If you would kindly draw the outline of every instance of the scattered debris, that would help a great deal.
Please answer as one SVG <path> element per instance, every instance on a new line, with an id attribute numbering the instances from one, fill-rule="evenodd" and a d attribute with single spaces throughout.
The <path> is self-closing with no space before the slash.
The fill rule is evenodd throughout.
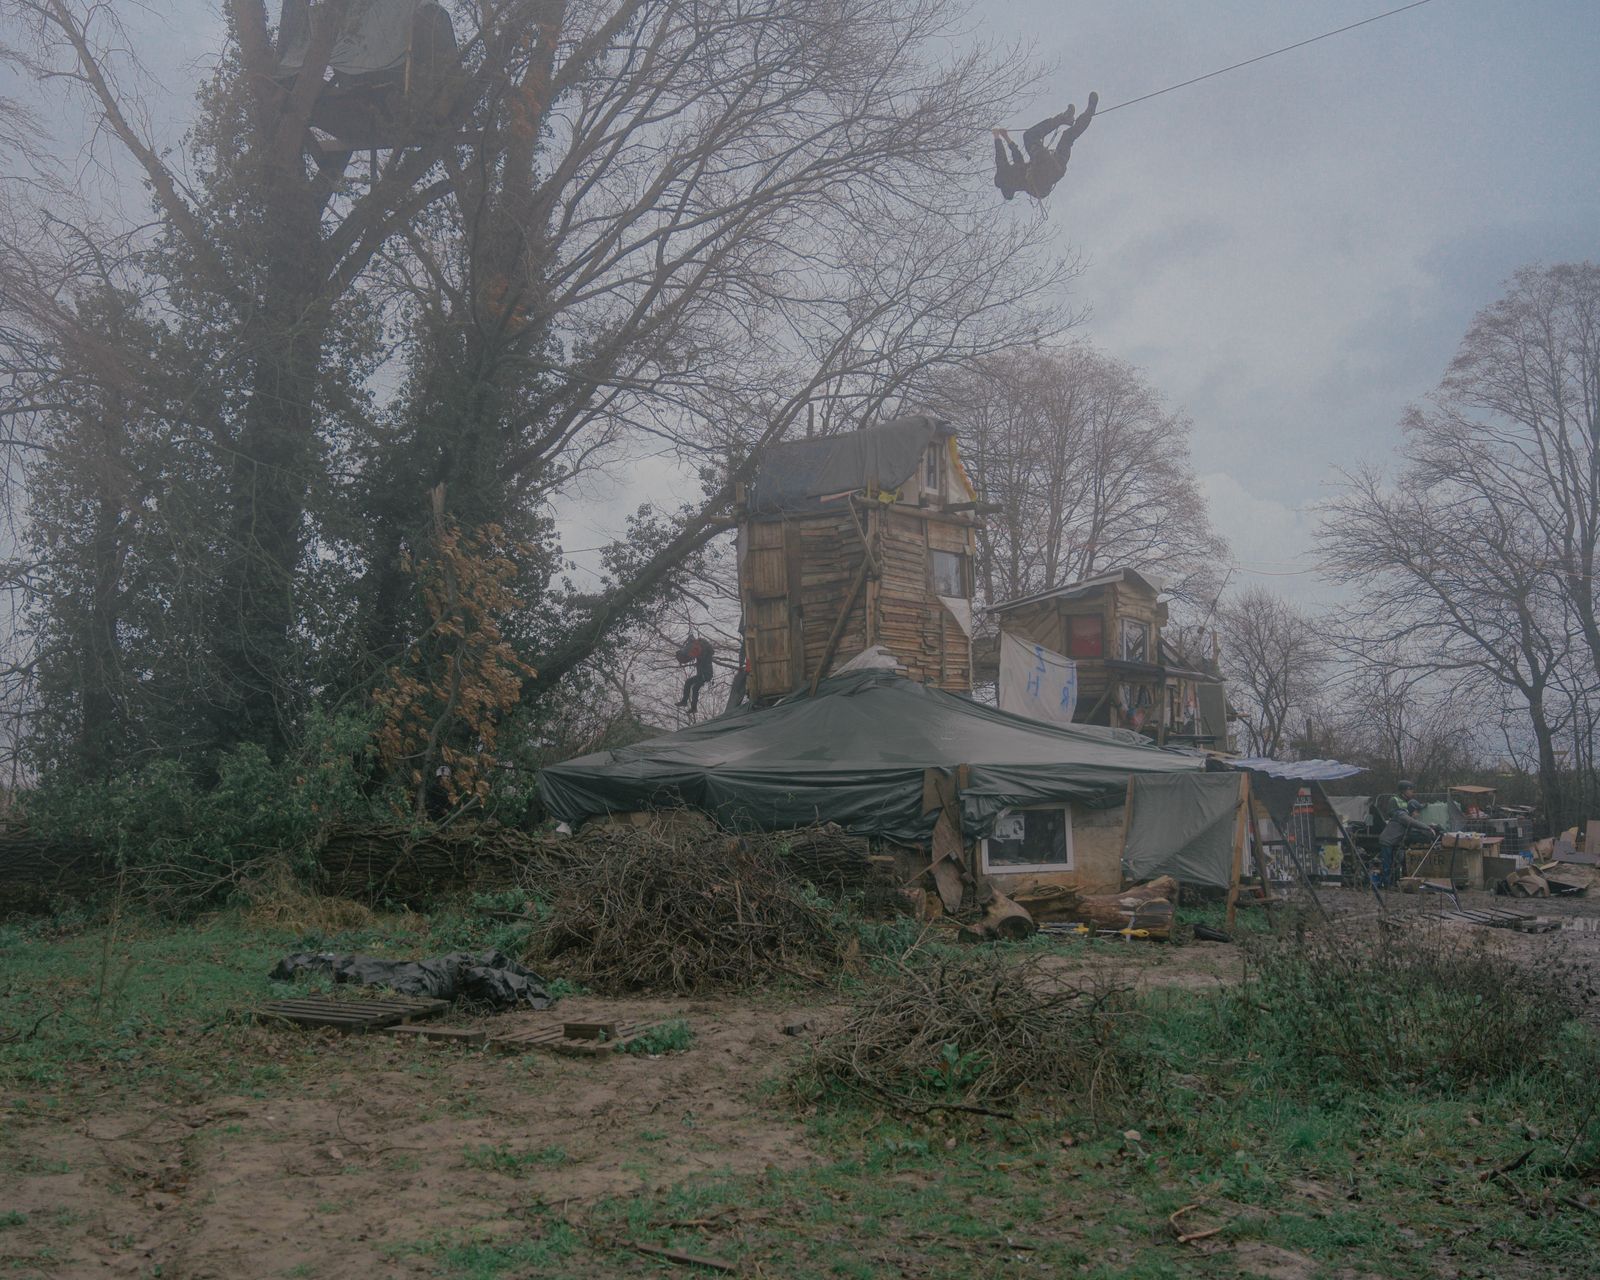
<path id="1" fill-rule="evenodd" d="M 1206 1202 L 1203 1200 L 1184 1205 L 1169 1215 L 1169 1223 L 1179 1244 L 1187 1244 L 1217 1235 L 1226 1229 L 1227 1223 L 1195 1231 L 1185 1232 L 1177 1220 L 1182 1216 L 1201 1207 Z"/>
<path id="2" fill-rule="evenodd" d="M 679 1265 L 698 1267 L 722 1273 L 732 1274 L 738 1271 L 737 1265 L 724 1259 L 692 1254 L 677 1250 L 643 1244 L 633 1243 L 628 1246 L 633 1251 Z"/>

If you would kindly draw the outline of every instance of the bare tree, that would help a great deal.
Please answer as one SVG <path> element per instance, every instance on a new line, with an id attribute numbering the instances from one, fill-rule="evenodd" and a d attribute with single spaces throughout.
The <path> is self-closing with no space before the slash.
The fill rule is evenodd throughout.
<path id="1" fill-rule="evenodd" d="M 429 535 L 428 493 L 442 485 L 448 514 L 465 528 L 499 522 L 540 545 L 518 584 L 528 605 L 515 633 L 538 669 L 536 694 L 567 677 L 611 637 L 645 624 L 720 530 L 727 503 L 764 448 L 813 407 L 837 424 L 871 417 L 934 369 L 1026 342 L 1059 325 L 1053 299 L 1073 268 L 1046 256 L 1038 223 L 992 224 L 977 138 L 1023 89 L 1013 61 L 945 53 L 956 12 L 942 0 L 711 0 L 485 0 L 453 4 L 462 62 L 410 107 L 427 125 L 368 151 L 318 121 L 337 35 L 357 6 L 336 0 L 308 7 L 305 55 L 290 68 L 262 0 L 228 0 L 228 43 L 181 158 L 173 161 L 156 141 L 137 90 L 137 49 L 111 7 L 88 0 L 8 0 L 29 24 L 47 81 L 87 105 L 99 147 L 109 142 L 139 169 L 157 218 L 131 240 L 136 318 L 186 354 L 187 391 L 159 395 L 149 433 L 160 510 L 118 525 L 162 538 L 178 571 L 157 596 L 181 622 L 140 649 L 140 664 L 188 676 L 193 692 L 174 712 L 204 709 L 209 729 L 162 729 L 205 752 L 246 738 L 281 747 L 306 702 L 357 699 L 426 626 L 401 565 Z M 635 458 L 643 445 L 670 451 L 699 484 L 613 549 L 603 590 L 561 592 L 554 582 L 548 504 L 586 468 Z M 141 595 L 126 577 L 108 585 L 104 601 L 131 610 Z M 93 487 L 83 469 L 57 477 L 72 502 Z M 95 634 L 145 637 L 121 615 Z M 62 519 L 53 554 L 79 551 Z"/>
<path id="2" fill-rule="evenodd" d="M 1523 268 L 1512 277 L 1505 296 L 1476 315 L 1442 383 L 1425 406 L 1412 409 L 1406 417 L 1407 449 L 1416 485 L 1444 486 L 1473 503 L 1518 504 L 1543 534 L 1549 571 L 1559 579 L 1596 676 L 1600 678 L 1600 618 L 1597 614 L 1596 572 L 1600 569 L 1600 264 L 1588 263 Z"/>
<path id="3" fill-rule="evenodd" d="M 990 602 L 1049 588 L 1117 567 L 1136 567 L 1164 577 L 1175 596 L 1197 600 L 1214 592 L 1226 546 L 1212 529 L 1188 456 L 1189 421 L 1171 411 L 1139 371 L 1082 343 L 1056 350 L 1015 350 L 984 359 L 938 384 L 943 403 L 963 428 L 964 458 L 981 495 L 999 508 L 980 535 L 979 580 Z"/>
<path id="4" fill-rule="evenodd" d="M 1437 790 L 1476 768 L 1488 744 L 1482 699 L 1453 680 L 1433 673 L 1421 654 L 1406 651 L 1393 641 L 1369 641 L 1349 646 L 1336 635 L 1331 638 L 1336 649 L 1326 666 L 1307 738 L 1318 744 L 1308 754 L 1327 755 L 1366 767 L 1374 786 L 1390 786 L 1400 778 L 1413 779 L 1425 790 Z"/>
<path id="5" fill-rule="evenodd" d="M 1446 674 L 1479 697 L 1487 714 L 1510 697 L 1532 730 L 1545 812 L 1555 820 L 1564 812 L 1557 741 L 1569 708 L 1560 700 L 1558 677 L 1573 654 L 1559 580 L 1548 571 L 1542 531 L 1529 512 L 1513 503 L 1475 502 L 1444 486 L 1424 489 L 1413 476 L 1394 489 L 1375 471 L 1354 474 L 1346 491 L 1327 507 L 1319 536 L 1326 571 L 1335 581 L 1360 590 L 1349 611 L 1350 637 L 1395 647 L 1396 660 L 1415 672 Z"/>
<path id="6" fill-rule="evenodd" d="M 1252 753 L 1277 758 L 1291 746 L 1294 724 L 1315 706 L 1318 675 L 1328 658 L 1315 621 L 1275 594 L 1263 588 L 1253 588 L 1232 599 L 1218 611 L 1223 633 L 1223 664 L 1230 683 L 1230 698 L 1240 706 Z"/>
<path id="7" fill-rule="evenodd" d="M 1592 747 L 1582 727 L 1594 723 L 1600 676 L 1600 623 L 1596 617 L 1595 573 L 1600 564 L 1600 266 L 1585 263 L 1520 270 L 1509 282 L 1505 296 L 1476 315 L 1439 389 L 1405 416 L 1404 468 L 1394 489 L 1371 471 L 1355 475 L 1347 492 L 1330 507 L 1322 535 L 1327 562 L 1336 579 L 1362 589 L 1355 630 L 1368 644 L 1398 642 L 1406 655 L 1398 670 L 1480 678 L 1472 687 L 1487 718 L 1507 714 L 1507 749 L 1516 756 L 1529 738 L 1546 812 L 1554 822 L 1575 816 L 1581 795 L 1567 784 L 1575 772 L 1593 790 Z"/>

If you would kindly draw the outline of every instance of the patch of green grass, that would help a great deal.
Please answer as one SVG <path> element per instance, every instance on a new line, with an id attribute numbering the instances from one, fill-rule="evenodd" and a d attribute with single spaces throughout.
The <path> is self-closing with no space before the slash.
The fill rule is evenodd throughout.
<path id="1" fill-rule="evenodd" d="M 403 1246 L 391 1252 L 427 1256 L 435 1261 L 437 1275 L 452 1280 L 493 1280 L 504 1275 L 529 1276 L 562 1276 L 576 1273 L 559 1270 L 560 1264 L 578 1252 L 580 1240 L 569 1224 L 560 1218 L 535 1216 L 530 1225 L 532 1238 L 515 1239 L 495 1238 L 464 1238 L 458 1235 L 445 1235 Z"/>
<path id="2" fill-rule="evenodd" d="M 28 1215 L 18 1211 L 10 1211 L 0 1212 L 0 1230 L 24 1226 L 28 1221 Z"/>
<path id="3" fill-rule="evenodd" d="M 685 1051 L 691 1047 L 695 1037 L 692 1029 L 685 1019 L 672 1019 L 651 1028 L 622 1046 L 625 1053 L 649 1056 Z"/>
<path id="4" fill-rule="evenodd" d="M 285 928 L 259 926 L 232 910 L 180 925 L 153 917 L 116 917 L 73 929 L 54 919 L 0 929 L 0 969 L 6 973 L 8 998 L 0 1019 L 0 1087 L 38 1093 L 43 1087 L 69 1094 L 82 1089 L 149 1084 L 195 1096 L 232 1088 L 247 1093 L 285 1078 L 286 1060 L 266 1062 L 250 1049 L 249 1009 L 278 988 L 285 994 L 304 992 L 307 986 L 268 983 L 265 976 L 284 954 L 306 948 L 306 939 Z M 416 938 L 394 929 L 383 936 L 383 947 L 404 952 L 414 949 Z M 277 1047 L 311 1054 L 308 1044 L 286 1036 Z M 300 1065 L 292 1051 L 286 1063 Z"/>
<path id="5" fill-rule="evenodd" d="M 567 1163 L 569 1159 L 567 1152 L 559 1146 L 547 1146 L 536 1150 L 516 1151 L 502 1146 L 483 1145 L 465 1149 L 463 1157 L 466 1167 L 489 1170 L 520 1177 L 530 1169 L 539 1166 L 557 1166 Z"/>

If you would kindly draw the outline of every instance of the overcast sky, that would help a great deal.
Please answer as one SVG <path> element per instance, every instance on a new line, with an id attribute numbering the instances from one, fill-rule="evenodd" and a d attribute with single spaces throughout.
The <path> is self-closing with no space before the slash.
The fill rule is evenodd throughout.
<path id="1" fill-rule="evenodd" d="M 1341 465 L 1393 457 L 1403 408 L 1436 386 L 1473 314 L 1497 296 L 1501 282 L 1521 264 L 1600 257 L 1600 3 L 1590 0 L 1433 0 L 1423 6 L 1099 118 L 1077 145 L 1067 178 L 1047 206 L 1054 233 L 1088 260 L 1072 298 L 1091 312 L 1079 333 L 1139 367 L 1194 423 L 1193 456 L 1217 525 L 1234 549 L 1233 588 L 1261 583 L 1311 606 L 1334 598 L 1310 570 L 1311 507 L 1336 486 Z M 1103 109 L 1396 7 L 1395 0 L 990 0 L 977 6 L 974 38 L 1025 43 L 1050 67 L 1033 111 L 1002 123 L 1020 128 L 1098 90 Z M 597 497 L 570 517 L 573 547 L 597 542 L 606 517 L 652 494 L 648 480 Z"/>
<path id="2" fill-rule="evenodd" d="M 1067 179 L 1047 207 L 1053 232 L 1088 261 L 1072 297 L 1091 312 L 1081 332 L 1111 354 L 1135 362 L 1194 422 L 1194 463 L 1239 566 L 1235 586 L 1260 581 L 1312 603 L 1325 595 L 1308 571 L 1309 507 L 1330 491 L 1341 463 L 1392 456 L 1402 409 L 1437 383 L 1473 313 L 1496 297 L 1501 280 L 1522 263 L 1600 257 L 1600 2 L 1582 0 L 1433 0 L 1416 9 L 1099 118 L 1078 144 Z M 1050 68 L 1033 110 L 1003 123 L 1020 128 L 1098 90 L 1104 108 L 1395 7 L 1387 0 L 979 0 L 973 38 L 1027 44 Z M 151 67 L 168 90 L 160 123 L 174 141 L 191 111 L 194 75 L 215 57 L 221 31 L 213 0 L 150 0 L 136 25 L 159 36 Z M 653 493 L 648 479 L 590 494 L 566 522 L 569 547 L 591 546 L 619 528 L 621 513 Z"/>
<path id="3" fill-rule="evenodd" d="M 1474 312 L 1497 297 L 1502 279 L 1523 263 L 1600 257 L 1600 5 L 1591 0 L 1433 0 L 1421 7 L 1103 117 L 1082 137 L 1050 218 L 1091 261 L 1074 289 L 1093 310 L 1086 330 L 1103 348 L 1140 366 L 1194 421 L 1194 463 L 1240 566 L 1274 573 L 1255 579 L 1310 600 L 1325 595 L 1305 570 L 1310 505 L 1326 495 L 1346 462 L 1392 457 L 1402 408 L 1437 384 Z M 1055 62 L 1039 112 L 1099 90 L 1103 108 L 1393 8 L 1402 0 L 1230 0 L 1226 4 L 1171 0 L 1019 0 L 991 5 L 997 35 L 1038 30 L 1037 52 Z"/>

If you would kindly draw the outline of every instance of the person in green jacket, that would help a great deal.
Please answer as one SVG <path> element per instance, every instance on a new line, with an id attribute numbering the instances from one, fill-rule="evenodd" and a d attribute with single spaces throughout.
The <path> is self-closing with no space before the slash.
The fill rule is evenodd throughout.
<path id="1" fill-rule="evenodd" d="M 1398 794 L 1380 797 L 1375 806 L 1384 822 L 1379 838 L 1381 856 L 1381 874 L 1385 886 L 1394 887 L 1404 873 L 1404 847 L 1409 837 L 1418 837 L 1431 841 L 1442 835 L 1442 828 L 1425 823 L 1418 816 L 1423 805 L 1416 799 L 1416 788 L 1413 782 L 1403 780 L 1398 783 Z"/>

